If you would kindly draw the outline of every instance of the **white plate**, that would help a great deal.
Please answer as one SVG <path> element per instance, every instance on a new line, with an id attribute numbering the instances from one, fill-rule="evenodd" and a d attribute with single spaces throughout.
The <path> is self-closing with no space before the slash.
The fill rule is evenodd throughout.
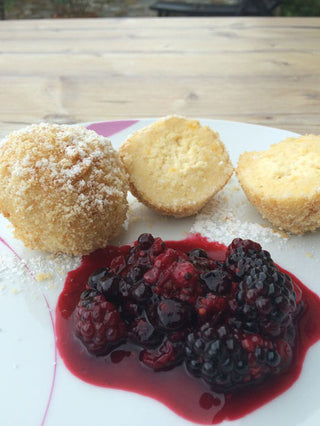
<path id="1" fill-rule="evenodd" d="M 37 425 L 56 426 L 85 426 L 89 425 L 136 426 L 175 426 L 192 424 L 173 413 L 159 402 L 136 394 L 91 386 L 74 377 L 65 367 L 56 349 L 54 331 L 54 308 L 67 271 L 75 266 L 79 260 L 65 257 L 54 258 L 44 254 L 28 250 L 12 236 L 12 230 L 5 219 L 0 215 L 0 425 L 31 426 Z M 309 350 L 300 379 L 284 394 L 242 419 L 222 424 L 249 426 L 268 426 L 272 424 L 286 426 L 315 426 L 320 424 L 320 408 L 319 404 L 320 384 L 320 343 Z M 268 240 L 266 231 L 261 234 L 266 241 L 263 246 L 270 251 L 276 262 L 293 273 L 320 296 L 320 245 L 319 232 L 301 237 L 291 237 L 288 241 L 276 236 Z M 287 131 L 259 126 L 215 120 L 199 120 L 219 132 L 231 156 L 232 162 L 236 164 L 239 154 L 246 150 L 261 150 L 293 134 Z M 135 202 L 130 212 L 132 220 L 115 242 L 124 243 L 132 241 L 142 232 L 149 231 L 166 239 L 182 239 L 191 228 L 196 218 L 178 220 L 161 217 Z M 228 207 L 235 210 L 235 226 L 250 238 L 252 233 L 265 224 L 259 215 L 246 201 L 243 193 L 229 188 L 229 195 L 235 193 Z M 112 122 L 96 124 L 95 128 L 110 138 L 117 149 L 127 135 L 153 121 L 149 119 Z M 45 277 L 39 273 L 50 273 L 49 279 L 36 281 Z M 242 228 L 238 219 L 248 224 L 246 229 Z M 193 229 L 198 230 L 202 223 L 198 221 Z M 210 219 L 208 212 L 202 218 Z M 222 224 L 218 232 L 224 229 Z"/>

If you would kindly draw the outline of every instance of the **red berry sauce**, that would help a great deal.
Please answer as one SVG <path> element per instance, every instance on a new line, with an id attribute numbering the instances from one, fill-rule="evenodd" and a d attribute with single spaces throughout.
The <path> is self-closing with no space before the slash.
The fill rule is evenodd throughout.
<path id="1" fill-rule="evenodd" d="M 318 318 L 320 307 L 320 298 L 302 284 L 297 278 L 285 271 L 291 278 L 294 286 L 301 288 L 304 310 L 299 318 L 293 360 L 289 369 L 283 373 L 268 379 L 250 388 L 227 394 L 214 392 L 204 381 L 189 374 L 183 364 L 179 365 L 168 371 L 154 371 L 139 361 L 139 352 L 134 344 L 124 343 L 106 355 L 99 356 L 89 353 L 83 342 L 74 334 L 74 313 L 81 294 L 86 288 L 89 276 L 100 267 L 109 267 L 112 261 L 128 253 L 130 246 L 116 247 L 110 246 L 83 257 L 81 266 L 68 274 L 64 288 L 59 298 L 56 310 L 56 328 L 58 349 L 65 364 L 72 373 L 83 381 L 99 386 L 130 391 L 156 399 L 187 420 L 203 424 L 217 424 L 227 419 L 232 420 L 239 418 L 253 411 L 284 392 L 298 379 L 307 350 L 320 339 L 320 325 Z M 169 241 L 165 243 L 167 248 L 171 248 L 185 252 L 198 248 L 204 249 L 212 260 L 220 262 L 224 260 L 226 255 L 226 247 L 215 242 L 208 242 L 205 238 L 198 235 L 192 235 L 181 241 Z"/>

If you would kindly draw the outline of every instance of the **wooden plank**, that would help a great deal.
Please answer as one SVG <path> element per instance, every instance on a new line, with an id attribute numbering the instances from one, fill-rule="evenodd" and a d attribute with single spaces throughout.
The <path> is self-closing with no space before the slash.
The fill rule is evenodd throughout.
<path id="1" fill-rule="evenodd" d="M 60 75 L 72 75 L 90 77 L 103 78 L 107 75 L 113 78 L 125 77 L 130 78 L 134 77 L 163 80 L 167 78 L 186 78 L 197 79 L 214 76 L 223 79 L 229 78 L 243 80 L 250 79 L 268 79 L 281 80 L 291 78 L 296 82 L 305 78 L 317 80 L 320 63 L 320 53 L 314 53 L 309 51 L 295 52 L 285 55 L 281 52 L 275 52 L 267 56 L 264 51 L 260 52 L 234 52 L 228 55 L 221 51 L 213 55 L 204 53 L 178 55 L 150 53 L 141 55 L 134 53 L 128 54 L 116 53 L 105 53 L 98 56 L 90 53 L 68 54 L 37 54 L 29 55 L 24 53 L 18 54 L 6 54 L 6 61 L 0 68 L 0 77 L 13 76 L 30 77 L 39 75 L 53 78 Z M 237 81 L 229 81 L 234 85 Z M 24 66 L 28 61 L 28 67 Z"/>
<path id="2" fill-rule="evenodd" d="M 320 111 L 320 18 L 173 18 L 167 19 L 145 18 L 141 19 L 104 19 L 25 21 L 6 21 L 0 24 L 0 137 L 15 128 L 34 122 L 45 121 L 70 122 L 157 116 L 175 113 L 196 117 L 218 118 L 262 124 L 284 128 L 302 133 L 320 133 L 319 115 Z"/>

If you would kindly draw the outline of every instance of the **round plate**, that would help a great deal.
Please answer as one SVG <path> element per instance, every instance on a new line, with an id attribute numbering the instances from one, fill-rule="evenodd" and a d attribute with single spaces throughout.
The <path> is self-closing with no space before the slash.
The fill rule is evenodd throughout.
<path id="1" fill-rule="evenodd" d="M 14 239 L 10 224 L 0 215 L 0 333 L 1 361 L 0 365 L 1 389 L 0 408 L 2 425 L 47 426 L 67 425 L 72 426 L 102 425 L 159 426 L 185 426 L 191 423 L 183 419 L 155 400 L 132 393 L 92 386 L 74 377 L 65 367 L 55 345 L 54 322 L 55 306 L 67 272 L 79 263 L 79 259 L 65 256 L 54 256 L 26 249 L 20 241 Z M 320 390 L 320 342 L 308 352 L 300 378 L 287 392 L 244 418 L 223 424 L 247 426 L 278 424 L 285 426 L 309 425 L 315 426 L 320 424 L 320 409 L 318 401 Z M 320 245 L 319 232 L 286 239 L 282 237 L 266 238 L 267 232 L 261 234 L 265 241 L 259 241 L 269 251 L 276 262 L 294 274 L 320 296 Z M 190 230 L 199 231 L 205 220 L 210 239 L 214 237 L 216 223 L 210 220 L 210 210 L 197 217 L 178 220 L 160 216 L 138 203 L 130 196 L 131 207 L 128 225 L 113 242 L 119 244 L 131 242 L 142 232 L 150 232 L 165 239 L 182 239 Z M 207 124 L 219 133 L 229 152 L 232 162 L 236 165 L 240 152 L 266 149 L 272 144 L 294 134 L 284 130 L 227 121 L 199 119 L 202 124 Z M 236 203 L 228 205 L 234 212 L 235 229 L 230 235 L 238 230 L 252 238 L 252 230 L 263 229 L 271 231 L 269 226 L 246 200 L 241 190 L 229 190 L 229 195 L 236 192 Z M 117 149 L 129 134 L 151 123 L 154 119 L 142 119 L 85 124 L 90 128 L 109 138 Z M 239 217 L 237 213 L 239 202 L 242 206 Z M 240 223 L 248 223 L 246 228 Z"/>

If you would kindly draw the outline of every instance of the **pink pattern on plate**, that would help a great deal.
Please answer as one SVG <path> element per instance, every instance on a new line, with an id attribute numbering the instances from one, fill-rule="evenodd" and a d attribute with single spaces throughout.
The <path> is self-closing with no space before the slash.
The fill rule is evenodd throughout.
<path id="1" fill-rule="evenodd" d="M 48 310 L 50 318 L 54 336 L 54 364 L 52 381 L 50 390 L 45 410 L 41 423 L 41 426 L 44 426 L 47 415 L 52 398 L 54 386 L 55 384 L 57 364 L 57 350 L 55 330 L 53 317 L 52 310 L 48 301 L 44 294 L 42 294 L 45 301 L 46 306 Z M 0 236 L 0 243 L 4 244 L 22 264 L 32 279 L 36 281 L 36 277 L 35 276 L 21 256 L 17 253 L 13 247 L 11 247 L 9 243 Z"/>
<path id="2" fill-rule="evenodd" d="M 139 121 L 140 120 L 122 120 L 120 121 L 115 121 L 101 122 L 93 123 L 87 126 L 88 129 L 96 131 L 96 133 L 105 137 L 109 137 L 114 134 L 119 132 L 131 126 Z"/>

